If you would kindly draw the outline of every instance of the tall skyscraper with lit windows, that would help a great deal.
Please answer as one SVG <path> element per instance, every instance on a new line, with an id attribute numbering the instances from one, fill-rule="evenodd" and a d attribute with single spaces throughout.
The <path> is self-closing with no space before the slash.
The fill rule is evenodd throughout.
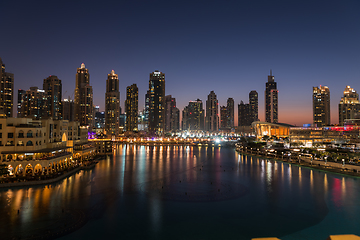
<path id="1" fill-rule="evenodd" d="M 341 99 L 339 105 L 339 125 L 344 125 L 344 120 L 349 119 L 359 118 L 360 116 L 360 107 L 359 96 L 355 90 L 349 86 L 346 86 L 346 87 L 344 91 L 344 95 Z"/>
<path id="2" fill-rule="evenodd" d="M 330 125 L 330 91 L 328 87 L 326 86 L 321 86 L 320 84 L 320 87 L 313 87 L 313 123 L 318 127 L 326 126 Z"/>
<path id="3" fill-rule="evenodd" d="M 138 88 L 136 84 L 132 84 L 132 85 L 127 87 L 127 92 L 125 105 L 126 121 L 125 128 L 126 126 L 126 131 L 138 131 Z"/>
<path id="4" fill-rule="evenodd" d="M 58 77 L 54 75 L 50 75 L 49 77 L 43 80 L 43 90 L 45 90 L 48 96 L 48 117 L 53 119 L 54 120 L 59 120 L 63 119 L 62 116 L 62 85 L 61 81 Z"/>
<path id="5" fill-rule="evenodd" d="M 165 127 L 165 74 L 157 70 L 150 74 L 148 95 L 149 99 L 149 108 L 148 127 L 148 131 L 153 134 L 163 135 Z"/>
<path id="6" fill-rule="evenodd" d="M 218 102 L 216 94 L 215 95 L 214 91 L 211 91 L 206 102 L 206 115 L 205 119 L 206 131 L 218 131 L 219 127 L 218 105 Z"/>
<path id="7" fill-rule="evenodd" d="M 204 115 L 205 117 L 202 100 L 198 99 L 195 101 L 190 101 L 188 105 L 184 107 L 184 109 L 182 113 L 182 130 L 191 130 L 189 131 L 196 130 L 204 130 L 204 120 L 205 122 Z"/>
<path id="8" fill-rule="evenodd" d="M 270 69 L 270 74 L 268 77 L 268 82 L 266 83 L 265 96 L 265 121 L 271 123 L 277 123 L 278 121 L 278 95 L 277 84 L 274 80 L 274 75 L 273 77 L 272 72 Z"/>
<path id="9" fill-rule="evenodd" d="M 255 121 L 258 121 L 258 95 L 257 91 L 254 90 L 249 93 L 249 116 L 251 123 Z"/>
<path id="10" fill-rule="evenodd" d="M 117 136 L 119 133 L 120 104 L 120 100 L 119 83 L 118 74 L 114 74 L 116 73 L 113 69 L 108 75 L 106 82 L 105 105 L 105 127 L 106 135 L 111 136 Z"/>
<path id="11" fill-rule="evenodd" d="M 76 78 L 75 91 L 74 108 L 75 106 L 75 121 L 79 122 L 81 126 L 88 126 L 90 131 L 93 124 L 93 90 L 91 85 L 90 87 L 90 76 L 88 71 L 85 67 L 85 63 L 82 63 L 80 68 L 77 68 Z"/>
<path id="12" fill-rule="evenodd" d="M 14 92 L 13 94 L 14 84 L 14 75 L 5 71 L 5 64 L 3 64 L 1 57 L 0 60 L 0 114 L 3 114 L 8 117 L 12 117 L 13 115 L 13 98 Z"/>
<path id="13" fill-rule="evenodd" d="M 165 97 L 165 130 L 166 132 L 170 132 L 179 130 L 179 110 L 176 106 L 176 99 L 171 96 L 172 95 L 168 95 L 166 96 Z"/>
<path id="14" fill-rule="evenodd" d="M 234 126 L 234 99 L 232 98 L 228 98 L 227 100 L 226 113 L 227 117 L 226 126 L 228 128 L 233 128 Z"/>

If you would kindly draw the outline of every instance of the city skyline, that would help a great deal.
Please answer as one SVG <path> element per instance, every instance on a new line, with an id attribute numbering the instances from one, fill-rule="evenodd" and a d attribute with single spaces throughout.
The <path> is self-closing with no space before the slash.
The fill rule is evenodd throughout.
<path id="1" fill-rule="evenodd" d="M 171 95 L 177 99 L 177 107 L 182 110 L 190 100 L 200 99 L 204 102 L 209 92 L 213 90 L 218 97 L 219 105 L 226 105 L 227 98 L 233 98 L 236 106 L 254 89 L 259 93 L 259 119 L 264 121 L 264 83 L 271 68 L 275 77 L 279 94 L 279 122 L 294 124 L 312 123 L 312 86 L 327 85 L 331 92 L 331 123 L 338 123 L 338 105 L 344 88 L 349 84 L 356 90 L 360 89 L 358 78 L 360 74 L 359 64 L 360 36 L 356 24 L 360 19 L 356 11 L 359 7 L 359 1 L 349 1 L 345 3 L 330 1 L 325 4 L 319 1 L 303 1 L 299 3 L 271 3 L 264 1 L 253 3 L 191 2 L 172 3 L 164 1 L 135 3 L 125 3 L 109 5 L 104 1 L 97 5 L 76 3 L 65 3 L 60 6 L 45 2 L 36 6 L 26 3 L 5 2 L 1 11 L 2 17 L 6 19 L 3 29 L 8 35 L 0 40 L 1 48 L 0 56 L 6 66 L 6 71 L 14 74 L 14 100 L 18 89 L 28 89 L 32 86 L 41 87 L 42 81 L 50 75 L 56 75 L 63 82 L 63 97 L 73 96 L 75 72 L 81 63 L 85 63 L 91 74 L 91 83 L 94 93 L 94 104 L 105 110 L 104 96 L 106 76 L 113 69 L 119 74 L 121 106 L 124 110 L 126 86 L 136 83 L 139 88 L 139 110 L 143 108 L 149 73 L 157 69 L 167 74 L 166 95 Z M 118 16 L 107 15 L 110 8 L 119 10 Z M 162 16 L 156 16 L 149 19 L 149 12 L 163 12 Z M 79 26 L 82 26 L 83 34 L 78 36 Z M 85 10 L 74 14 L 74 10 L 81 8 Z M 111 38 L 104 38 L 109 32 L 113 33 Z M 161 41 L 156 37 L 162 33 Z M 151 57 L 158 54 L 162 57 Z"/>

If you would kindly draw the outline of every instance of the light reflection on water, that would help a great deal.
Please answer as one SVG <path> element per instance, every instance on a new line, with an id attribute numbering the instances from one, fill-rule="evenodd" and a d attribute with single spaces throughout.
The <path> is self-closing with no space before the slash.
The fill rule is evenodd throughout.
<path id="1" fill-rule="evenodd" d="M 0 190 L 0 225 L 0 235 L 8 237 L 44 236 L 48 238 L 60 237 L 64 233 L 63 239 L 114 237 L 122 236 L 126 239 L 167 239 L 176 237 L 186 239 L 232 239 L 247 239 L 254 237 L 275 236 L 284 239 L 300 236 L 306 239 L 326 239 L 327 235 L 339 233 L 351 233 L 360 234 L 355 223 L 360 221 L 360 190 L 358 179 L 326 173 L 273 161 L 239 154 L 232 149 L 213 147 L 116 145 L 114 154 L 99 162 L 94 169 L 80 172 L 58 183 L 52 185 Z M 70 226 L 77 226 L 73 230 Z"/>

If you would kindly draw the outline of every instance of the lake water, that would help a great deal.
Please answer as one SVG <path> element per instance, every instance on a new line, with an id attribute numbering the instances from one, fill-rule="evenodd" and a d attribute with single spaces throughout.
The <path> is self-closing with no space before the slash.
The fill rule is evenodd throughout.
<path id="1" fill-rule="evenodd" d="M 296 239 L 324 239 L 331 234 L 360 234 L 360 179 L 327 173 L 255 157 L 241 155 L 230 148 L 210 147 L 117 145 L 113 155 L 99 162 L 94 169 L 79 172 L 53 185 L 6 189 L 0 190 L 0 233 L 1 239 L 90 239 L 247 239 L 254 237 L 278 237 L 285 240 Z"/>

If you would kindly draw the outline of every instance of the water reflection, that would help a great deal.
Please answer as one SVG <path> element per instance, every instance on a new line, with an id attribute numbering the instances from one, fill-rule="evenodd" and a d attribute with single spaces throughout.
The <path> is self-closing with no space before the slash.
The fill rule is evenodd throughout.
<path id="1" fill-rule="evenodd" d="M 0 234 L 9 238 L 33 236 L 52 238 L 67 234 L 63 239 L 100 238 L 104 235 L 104 228 L 108 239 L 118 231 L 132 239 L 170 239 L 174 237 L 188 239 L 188 230 L 199 238 L 247 239 L 260 236 L 282 236 L 298 233 L 310 227 L 318 226 L 327 216 L 329 211 L 342 221 L 350 213 L 353 221 L 360 221 L 360 209 L 353 210 L 360 197 L 357 179 L 342 177 L 317 171 L 301 168 L 284 163 L 239 154 L 230 149 L 213 147 L 117 145 L 114 154 L 99 162 L 93 170 L 80 172 L 58 183 L 52 185 L 0 190 L 0 222 L 2 226 Z M 334 229 L 338 228 L 336 224 L 328 224 L 328 228 Z M 106 227 L 110 223 L 117 227 L 113 229 Z M 224 236 L 219 236 L 217 232 L 222 232 Z M 256 226 L 268 226 L 263 229 Z M 355 227 L 352 233 L 359 231 Z"/>

